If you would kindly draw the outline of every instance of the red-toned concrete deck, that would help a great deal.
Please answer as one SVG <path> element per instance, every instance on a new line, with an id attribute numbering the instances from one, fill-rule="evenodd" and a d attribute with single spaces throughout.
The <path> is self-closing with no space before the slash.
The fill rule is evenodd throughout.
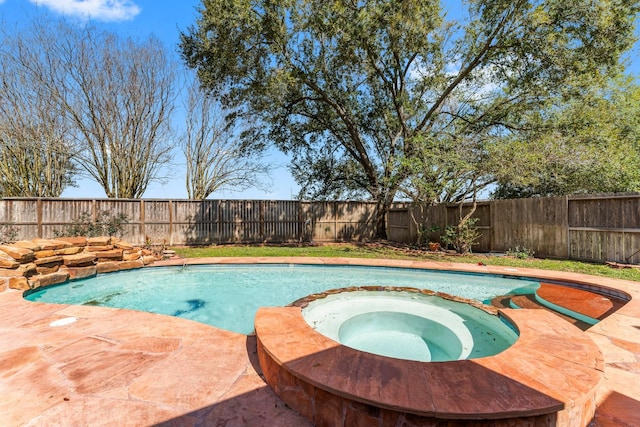
<path id="1" fill-rule="evenodd" d="M 310 425 L 307 421 L 285 406 L 258 375 L 254 339 L 182 319 L 118 309 L 33 303 L 23 300 L 20 291 L 6 290 L 0 293 L 0 426 L 98 425 L 141 426 L 145 425 L 296 426 Z M 463 264 L 403 261 L 301 258 L 249 258 L 239 259 L 213 258 L 176 261 L 180 263 L 310 263 L 376 265 L 455 270 L 529 276 L 551 281 L 571 281 L 618 290 L 632 297 L 631 302 L 585 332 L 598 346 L 604 357 L 604 377 L 596 397 L 597 410 L 593 426 L 640 426 L 640 283 L 568 273 Z M 76 322 L 63 326 L 49 326 L 53 321 L 76 316 Z"/>

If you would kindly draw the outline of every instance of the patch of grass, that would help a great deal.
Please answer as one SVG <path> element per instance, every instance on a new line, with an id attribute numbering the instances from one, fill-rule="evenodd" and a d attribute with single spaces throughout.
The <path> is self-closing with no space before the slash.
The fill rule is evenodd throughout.
<path id="1" fill-rule="evenodd" d="M 331 244 L 315 246 L 263 246 L 223 245 L 207 247 L 175 247 L 176 254 L 185 258 L 216 257 L 327 257 L 362 258 L 399 259 L 470 263 L 514 267 L 573 272 L 613 278 L 625 279 L 640 282 L 640 269 L 634 268 L 617 269 L 601 264 L 567 260 L 560 260 L 542 259 L 530 257 L 524 259 L 513 257 L 478 254 L 454 255 L 443 253 L 435 253 L 421 250 L 376 243 L 372 244 Z"/>
<path id="2" fill-rule="evenodd" d="M 290 257 L 336 257 L 359 258 L 385 258 L 400 259 L 399 254 L 395 251 L 391 249 L 377 248 L 348 244 L 342 245 L 300 246 L 255 246 L 225 245 L 206 247 L 193 248 L 187 247 L 180 247 L 172 248 L 179 256 L 192 258 L 205 257 Z"/>

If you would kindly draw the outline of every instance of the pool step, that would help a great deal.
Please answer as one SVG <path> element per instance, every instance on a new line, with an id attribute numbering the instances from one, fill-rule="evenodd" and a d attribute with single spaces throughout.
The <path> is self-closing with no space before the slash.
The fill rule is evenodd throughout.
<path id="1" fill-rule="evenodd" d="M 626 301 L 613 297 L 571 287 L 547 283 L 541 283 L 535 294 L 496 297 L 492 301 L 492 305 L 501 308 L 544 309 L 552 312 L 580 328 L 585 330 L 623 306 Z"/>
<path id="2" fill-rule="evenodd" d="M 550 311 L 568 322 L 573 324 L 584 331 L 593 325 L 552 309 L 543 305 L 539 302 L 538 302 L 533 294 L 528 294 L 526 295 L 519 295 L 509 298 L 509 304 L 511 308 L 530 309 L 540 309 Z"/>
<path id="3" fill-rule="evenodd" d="M 546 283 L 542 283 L 536 292 L 536 298 L 541 304 L 560 307 L 583 317 L 592 319 L 596 322 L 606 317 L 624 305 L 625 301 L 586 290 Z"/>

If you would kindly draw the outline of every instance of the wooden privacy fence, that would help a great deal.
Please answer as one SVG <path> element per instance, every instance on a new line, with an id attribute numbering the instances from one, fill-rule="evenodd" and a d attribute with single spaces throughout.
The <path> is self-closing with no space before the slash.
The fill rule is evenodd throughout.
<path id="1" fill-rule="evenodd" d="M 195 201 L 191 200 L 90 199 L 23 198 L 0 198 L 0 224 L 10 224 L 18 230 L 17 239 L 50 238 L 62 232 L 85 214 L 95 219 L 103 213 L 112 217 L 122 213 L 129 221 L 124 227 L 124 238 L 135 244 L 199 245 L 229 243 L 249 243 L 307 241 L 343 241 L 372 239 L 375 234 L 375 202 L 329 202 L 214 200 Z"/>
<path id="2" fill-rule="evenodd" d="M 474 246 L 475 252 L 503 252 L 518 247 L 533 250 L 537 256 L 594 261 L 613 261 L 625 263 L 640 264 L 640 194 L 612 194 L 608 195 L 573 196 L 502 200 L 479 202 L 473 217 L 478 218 L 477 226 L 482 234 L 478 245 Z M 420 208 L 414 206 L 391 210 L 389 217 L 389 240 L 408 243 L 414 242 L 418 239 L 417 227 L 418 223 L 428 231 L 434 224 L 442 230 L 449 225 L 457 225 L 459 216 L 459 205 L 442 204 Z M 463 206 L 463 214 L 469 211 L 471 205 L 467 204 Z"/>
<path id="3" fill-rule="evenodd" d="M 0 200 L 0 224 L 10 224 L 18 230 L 17 239 L 50 238 L 76 222 L 85 213 L 95 218 L 104 212 L 112 216 L 123 214 L 128 218 L 124 237 L 134 244 L 202 245 L 206 244 L 317 241 L 357 241 L 373 239 L 375 235 L 375 202 L 329 202 L 214 200 L 197 201 L 183 200 L 10 198 Z M 477 225 L 482 235 L 474 252 L 506 251 L 520 246 L 532 250 L 539 256 L 572 259 L 640 264 L 640 194 L 615 194 L 609 195 L 519 199 L 478 202 L 474 217 L 478 218 Z M 403 204 L 395 204 L 388 216 L 388 240 L 406 243 L 417 242 L 417 224 L 427 229 L 434 225 L 440 227 L 429 238 L 436 239 L 446 226 L 457 224 L 460 212 L 457 205 L 436 205 L 420 209 Z M 470 205 L 463 205 L 463 214 L 470 210 Z"/>

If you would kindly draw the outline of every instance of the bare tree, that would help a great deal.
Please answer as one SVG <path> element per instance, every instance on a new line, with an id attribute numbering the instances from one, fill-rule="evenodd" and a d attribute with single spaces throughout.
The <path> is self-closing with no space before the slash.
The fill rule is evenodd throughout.
<path id="1" fill-rule="evenodd" d="M 0 53 L 0 196 L 29 197 L 58 197 L 68 185 L 72 185 L 77 169 L 72 160 L 76 150 L 71 138 L 71 133 L 55 103 L 33 76 L 32 69 L 28 63 L 21 62 L 18 47 L 8 37 L 3 37 Z"/>
<path id="2" fill-rule="evenodd" d="M 182 147 L 186 160 L 186 186 L 189 199 L 203 200 L 216 191 L 223 189 L 234 191 L 242 191 L 252 187 L 267 189 L 271 183 L 268 167 L 251 157 L 244 155 L 237 133 L 237 128 L 226 122 L 224 113 L 217 102 L 201 90 L 197 81 L 193 78 L 187 88 L 185 130 L 182 140 Z"/>
<path id="3" fill-rule="evenodd" d="M 76 157 L 78 165 L 102 186 L 108 197 L 137 198 L 142 196 L 151 181 L 162 180 L 161 171 L 171 160 L 170 121 L 174 101 L 175 63 L 160 42 L 153 37 L 140 42 L 129 38 L 124 39 L 112 33 L 100 31 L 91 25 L 84 26 L 74 25 L 62 20 L 54 22 L 35 18 L 26 31 L 17 32 L 13 39 L 20 64 L 27 68 L 46 96 L 51 99 L 67 122 L 80 149 Z"/>

